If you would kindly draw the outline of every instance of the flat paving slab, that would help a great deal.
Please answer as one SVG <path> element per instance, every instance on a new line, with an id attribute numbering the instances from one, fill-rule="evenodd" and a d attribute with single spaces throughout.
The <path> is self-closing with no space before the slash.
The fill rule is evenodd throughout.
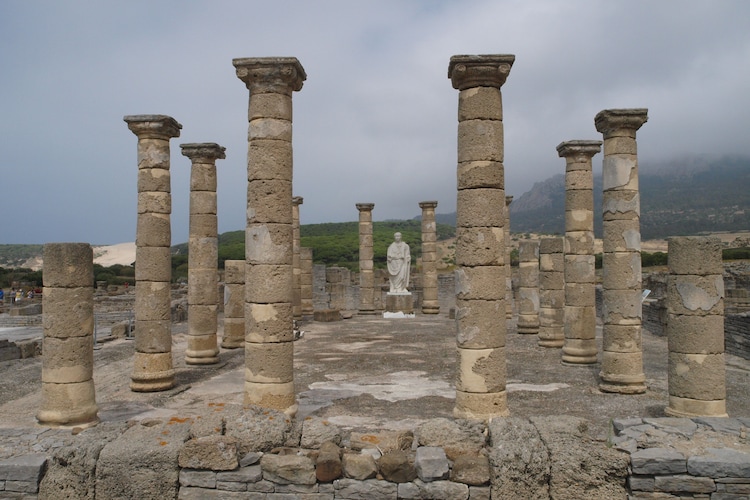
<path id="1" fill-rule="evenodd" d="M 455 322 L 444 313 L 434 316 L 417 314 L 415 318 L 388 319 L 377 316 L 357 316 L 334 323 L 300 322 L 304 336 L 295 343 L 295 384 L 299 406 L 298 418 L 315 415 L 352 430 L 380 428 L 394 430 L 411 428 L 425 419 L 452 416 L 456 363 Z M 560 350 L 537 346 L 537 336 L 517 334 L 514 321 L 508 321 L 506 349 L 508 405 L 513 416 L 573 415 L 591 421 L 590 433 L 605 438 L 612 418 L 643 417 L 662 417 L 667 400 L 667 340 L 643 330 L 644 362 L 648 391 L 640 395 L 607 394 L 597 390 L 599 365 L 579 366 L 561 365 Z M 186 416 L 212 406 L 243 402 L 244 354 L 242 349 L 222 350 L 219 364 L 206 366 L 187 366 L 184 361 L 187 323 L 173 324 L 173 350 L 177 387 L 160 393 L 133 393 L 129 388 L 132 366 L 133 340 L 120 339 L 105 343 L 95 354 L 95 386 L 100 419 L 106 423 L 155 417 Z M 38 434 L 43 429 L 37 425 L 34 416 L 40 405 L 41 357 L 0 362 L 0 458 L 12 455 L 19 444 L 13 436 Z M 750 417 L 750 361 L 727 354 L 727 411 L 733 417 Z M 32 434 L 21 429 L 36 429 Z"/>

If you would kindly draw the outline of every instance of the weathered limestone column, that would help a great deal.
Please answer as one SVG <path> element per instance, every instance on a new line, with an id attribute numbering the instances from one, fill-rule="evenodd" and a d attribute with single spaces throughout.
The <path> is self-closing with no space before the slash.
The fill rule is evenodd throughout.
<path id="1" fill-rule="evenodd" d="M 641 340 L 642 306 L 640 227 L 640 213 L 636 132 L 647 120 L 647 109 L 611 109 L 599 112 L 595 118 L 595 126 L 604 137 L 603 182 L 603 255 L 602 278 L 603 300 L 603 348 L 599 386 L 602 391 L 629 394 L 644 393 L 646 389 Z"/>
<path id="2" fill-rule="evenodd" d="M 225 271 L 224 304 L 224 330 L 221 345 L 222 348 L 229 349 L 242 348 L 245 344 L 245 322 L 244 318 L 245 296 L 245 261 L 241 260 L 226 260 L 224 264 Z"/>
<path id="3" fill-rule="evenodd" d="M 519 334 L 537 334 L 539 330 L 539 241 L 533 240 L 527 240 L 519 243 L 519 259 L 517 303 L 518 309 L 517 330 Z"/>
<path id="4" fill-rule="evenodd" d="M 564 266 L 564 238 L 560 237 L 553 238 L 542 238 L 539 247 L 539 337 L 538 344 L 543 347 L 558 348 L 562 347 L 564 343 L 564 315 L 565 293 Z"/>
<path id="5" fill-rule="evenodd" d="M 504 206 L 505 202 L 503 158 L 504 154 L 501 87 L 505 82 L 515 59 L 514 55 L 451 56 L 448 72 L 453 88 L 459 90 L 458 121 L 456 262 L 456 308 L 458 367 L 454 416 L 458 418 L 488 419 L 509 414 L 507 403 L 505 349 L 506 326 L 505 317 L 505 288 L 498 285 L 505 281 Z"/>
<path id="6" fill-rule="evenodd" d="M 313 301 L 313 249 L 308 247 L 300 247 L 300 288 L 302 315 L 303 317 L 312 316 L 314 312 Z"/>
<path id="7" fill-rule="evenodd" d="M 188 332 L 185 359 L 186 364 L 198 365 L 213 364 L 219 361 L 217 339 L 218 315 L 218 248 L 217 183 L 216 160 L 225 158 L 225 148 L 214 143 L 189 143 L 181 144 L 182 154 L 191 160 L 189 237 L 188 248 Z"/>
<path id="8" fill-rule="evenodd" d="M 246 58 L 233 60 L 237 75 L 246 85 L 250 93 L 248 118 L 249 124 L 247 220 L 246 235 L 246 279 L 245 312 L 246 328 L 245 403 L 283 411 L 291 416 L 297 412 L 293 376 L 293 226 L 292 189 L 293 166 L 292 159 L 292 92 L 300 90 L 306 77 L 304 69 L 296 58 Z"/>
<path id="9" fill-rule="evenodd" d="M 94 293 L 93 250 L 87 243 L 49 243 L 44 246 L 43 299 L 43 325 L 44 329 L 42 367 L 42 401 L 36 417 L 41 425 L 80 425 L 93 424 L 98 421 L 93 378 L 94 317 L 93 313 Z"/>
<path id="10" fill-rule="evenodd" d="M 161 115 L 132 115 L 123 117 L 129 128 L 138 138 L 138 212 L 136 242 L 135 341 L 134 365 L 130 386 L 131 390 L 138 392 L 149 392 L 166 390 L 174 386 L 174 372 L 171 348 L 172 344 L 171 325 L 171 223 L 170 138 L 179 137 L 182 126 L 172 117 Z"/>
<path id="11" fill-rule="evenodd" d="M 366 315 L 375 315 L 374 298 L 374 273 L 373 260 L 374 256 L 373 245 L 373 235 L 372 212 L 374 205 L 373 203 L 357 203 L 356 206 L 359 212 L 359 265 L 360 287 L 360 295 L 359 314 Z"/>
<path id="12" fill-rule="evenodd" d="M 302 319 L 301 286 L 300 242 L 300 212 L 299 207 L 303 202 L 303 198 L 299 196 L 292 197 L 293 215 L 293 303 L 293 316 L 296 321 Z"/>
<path id="13" fill-rule="evenodd" d="M 422 308 L 422 314 L 438 314 L 440 309 L 438 298 L 437 262 L 437 234 L 435 218 L 435 209 L 437 205 L 438 201 L 426 201 L 418 203 L 422 211 L 421 233 L 422 239 L 422 285 L 423 289 Z"/>
<path id="14" fill-rule="evenodd" d="M 668 415 L 680 417 L 707 416 L 726 417 L 726 378 L 724 352 L 724 292 L 723 269 L 720 239 L 713 237 L 674 237 L 668 239 L 669 272 L 667 284 L 666 304 L 668 317 L 666 330 L 668 338 L 668 381 L 669 403 L 665 411 Z"/>
<path id="15" fill-rule="evenodd" d="M 566 160 L 565 180 L 566 184 L 565 219 L 564 275 L 565 287 L 564 326 L 564 342 L 562 350 L 562 362 L 575 365 L 597 363 L 598 347 L 596 341 L 596 316 L 595 289 L 596 285 L 594 243 L 594 214 L 592 157 L 601 151 L 601 141 L 577 140 L 560 143 L 557 147 L 558 154 Z"/>
<path id="16" fill-rule="evenodd" d="M 513 292 L 512 285 L 511 248 L 510 223 L 510 214 L 509 207 L 513 200 L 513 196 L 505 196 L 505 224 L 504 228 L 505 248 L 506 249 L 505 256 L 506 286 L 505 304 L 506 308 L 506 319 L 511 319 L 513 315 Z"/>

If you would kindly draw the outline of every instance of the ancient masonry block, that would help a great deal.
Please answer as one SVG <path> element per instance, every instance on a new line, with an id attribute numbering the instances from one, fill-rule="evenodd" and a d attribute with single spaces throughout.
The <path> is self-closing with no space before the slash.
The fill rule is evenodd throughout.
<path id="1" fill-rule="evenodd" d="M 511 258 L 511 252 L 512 248 L 510 243 L 511 239 L 510 234 L 510 205 L 513 200 L 513 196 L 505 196 L 505 223 L 504 230 L 505 246 L 506 250 L 505 255 L 506 285 L 506 293 L 505 297 L 506 303 L 506 319 L 511 319 L 513 314 L 513 300 L 512 277 L 512 269 L 510 264 Z"/>
<path id="2" fill-rule="evenodd" d="M 539 328 L 539 241 L 527 240 L 519 243 L 519 276 L 517 298 L 518 313 L 517 330 L 519 334 L 538 334 Z"/>
<path id="3" fill-rule="evenodd" d="M 503 157 L 504 153 L 501 87 L 505 82 L 515 59 L 514 55 L 460 55 L 451 57 L 448 72 L 453 88 L 459 90 L 457 179 L 456 308 L 458 367 L 454 416 L 458 418 L 488 419 L 508 415 L 505 367 L 505 288 L 501 285 L 506 279 L 504 213 L 505 202 Z"/>
<path id="4" fill-rule="evenodd" d="M 221 347 L 227 349 L 231 349 L 244 347 L 245 337 L 245 329 L 244 310 L 245 302 L 244 298 L 245 280 L 245 261 L 241 260 L 226 260 L 224 264 L 225 271 L 224 304 L 224 328 Z"/>
<path id="5" fill-rule="evenodd" d="M 218 315 L 218 228 L 216 191 L 217 183 L 216 160 L 225 158 L 225 148 L 213 143 L 190 143 L 181 145 L 182 154 L 191 160 L 189 235 L 188 252 L 188 332 L 185 363 L 198 365 L 213 364 L 219 362 L 217 339 Z"/>
<path id="6" fill-rule="evenodd" d="M 303 202 L 303 198 L 299 196 L 292 197 L 293 215 L 293 304 L 293 317 L 298 320 L 302 318 L 301 280 L 300 241 L 300 211 L 299 207 Z"/>
<path id="7" fill-rule="evenodd" d="M 422 284 L 423 288 L 422 309 L 422 314 L 438 314 L 440 309 L 438 299 L 437 258 L 437 234 L 435 218 L 435 209 L 437 205 L 437 201 L 425 201 L 419 203 L 422 213 L 421 229 L 422 231 Z"/>
<path id="8" fill-rule="evenodd" d="M 359 314 L 367 315 L 371 315 L 375 314 L 374 300 L 374 274 L 373 259 L 374 255 L 373 244 L 373 236 L 372 211 L 374 207 L 374 203 L 357 203 L 356 206 L 359 212 L 359 264 L 360 286 L 360 295 Z"/>
<path id="9" fill-rule="evenodd" d="M 135 343 L 134 364 L 130 386 L 133 391 L 142 392 L 163 391 L 174 386 L 174 374 L 171 346 L 171 253 L 171 196 L 169 138 L 179 137 L 182 126 L 173 118 L 165 115 L 131 115 L 123 117 L 129 128 L 138 138 L 138 210 L 136 242 Z"/>
<path id="10" fill-rule="evenodd" d="M 539 249 L 539 338 L 538 344 L 543 347 L 560 348 L 564 343 L 564 306 L 565 292 L 564 287 L 565 283 L 564 276 L 564 238 L 541 238 Z"/>
<path id="11" fill-rule="evenodd" d="M 668 240 L 669 270 L 666 301 L 668 318 L 667 323 L 668 349 L 668 381 L 669 403 L 665 411 L 670 416 L 726 416 L 726 379 L 724 355 L 724 292 L 723 269 L 720 239 L 712 237 L 673 237 Z"/>
<path id="12" fill-rule="evenodd" d="M 93 269 L 93 250 L 88 243 L 49 243 L 44 246 L 43 301 L 44 316 L 43 321 L 42 396 L 37 418 L 41 425 L 86 425 L 98 422 L 93 375 L 94 318 L 93 311 L 94 276 Z"/>
<path id="13" fill-rule="evenodd" d="M 640 221 L 636 132 L 647 120 L 647 109 L 611 109 L 599 112 L 595 118 L 596 129 L 603 134 L 604 141 L 603 178 L 603 255 L 602 280 L 603 298 L 603 347 L 599 387 L 602 391 L 627 394 L 638 394 L 646 391 L 641 337 L 642 333 Z"/>
<path id="14" fill-rule="evenodd" d="M 594 232 L 593 217 L 593 184 L 592 157 L 601 150 L 601 141 L 578 140 L 565 142 L 557 146 L 558 155 L 566 159 L 565 243 L 564 254 L 565 303 L 564 310 L 564 342 L 562 350 L 562 362 L 572 364 L 592 364 L 597 362 L 595 287 Z"/>
<path id="15" fill-rule="evenodd" d="M 312 316 L 314 312 L 313 301 L 313 249 L 308 247 L 300 247 L 300 289 L 302 313 L 303 317 L 308 317 Z"/>
<path id="16" fill-rule="evenodd" d="M 237 75 L 245 84 L 250 93 L 248 117 L 249 121 L 247 221 L 246 234 L 246 282 L 253 285 L 246 288 L 245 302 L 246 336 L 245 403 L 280 410 L 289 415 L 295 415 L 298 407 L 295 396 L 293 376 L 293 273 L 292 130 L 292 92 L 301 90 L 307 73 L 295 57 L 266 58 L 242 58 L 233 60 Z"/>

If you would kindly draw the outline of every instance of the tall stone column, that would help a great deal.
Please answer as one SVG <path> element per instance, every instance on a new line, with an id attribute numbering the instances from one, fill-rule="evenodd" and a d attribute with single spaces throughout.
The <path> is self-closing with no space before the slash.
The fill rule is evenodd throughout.
<path id="1" fill-rule="evenodd" d="M 726 374 L 724 354 L 724 288 L 721 240 L 714 237 L 674 237 L 668 239 L 669 272 L 667 284 L 666 304 L 668 317 L 666 330 L 668 339 L 668 381 L 669 403 L 665 411 L 668 415 L 679 417 L 708 416 L 726 417 Z"/>
<path id="2" fill-rule="evenodd" d="M 542 238 L 539 247 L 539 339 L 538 344 L 543 347 L 558 348 L 562 347 L 564 343 L 564 315 L 565 293 L 564 266 L 564 237 Z"/>
<path id="3" fill-rule="evenodd" d="M 246 332 L 245 403 L 283 411 L 291 416 L 297 412 L 293 376 L 293 226 L 292 189 L 293 166 L 292 161 L 292 93 L 301 89 L 306 76 L 304 69 L 295 57 L 283 58 L 246 58 L 233 60 L 237 75 L 246 85 L 250 93 L 248 118 L 249 122 L 247 220 L 246 235 L 246 282 L 253 286 L 246 286 L 245 307 Z"/>
<path id="4" fill-rule="evenodd" d="M 191 160 L 189 234 L 188 249 L 188 331 L 185 363 L 196 365 L 213 364 L 219 361 L 217 339 L 218 313 L 218 248 L 217 183 L 216 160 L 225 158 L 225 148 L 213 143 L 190 143 L 181 145 L 182 154 Z"/>
<path id="5" fill-rule="evenodd" d="M 422 285 L 423 289 L 422 308 L 422 314 L 439 314 L 437 268 L 437 232 L 435 218 L 435 209 L 437 205 L 437 201 L 426 201 L 418 203 L 422 211 L 422 220 L 421 225 L 422 235 Z"/>
<path id="6" fill-rule="evenodd" d="M 222 348 L 228 349 L 243 348 L 245 343 L 245 322 L 244 318 L 245 296 L 245 260 L 226 260 L 224 264 L 225 273 L 224 302 L 224 331 L 221 344 Z"/>
<path id="7" fill-rule="evenodd" d="M 513 200 L 513 196 L 505 196 L 505 224 L 504 228 L 505 248 L 506 249 L 505 256 L 506 286 L 505 304 L 506 310 L 506 319 L 512 319 L 513 313 L 513 290 L 512 285 L 511 248 L 510 223 L 510 214 L 509 207 Z"/>
<path id="8" fill-rule="evenodd" d="M 456 260 L 456 308 L 458 367 L 454 416 L 458 418 L 488 419 L 509 414 L 507 403 L 505 349 L 506 326 L 505 317 L 505 288 L 499 285 L 506 280 L 505 262 L 504 213 L 505 200 L 503 159 L 504 154 L 501 87 L 505 82 L 515 59 L 513 55 L 463 55 L 451 57 L 448 72 L 453 88 L 459 90 L 458 119 Z"/>
<path id="9" fill-rule="evenodd" d="M 123 117 L 129 128 L 138 138 L 138 211 L 136 241 L 135 342 L 134 364 L 130 387 L 135 392 L 149 392 L 166 390 L 174 386 L 174 372 L 171 348 L 172 344 L 171 325 L 171 221 L 170 138 L 179 137 L 182 126 L 173 118 L 165 115 L 133 115 Z"/>
<path id="10" fill-rule="evenodd" d="M 359 261 L 360 295 L 359 314 L 366 315 L 375 315 L 374 298 L 374 271 L 373 260 L 374 256 L 373 245 L 373 235 L 372 212 L 374 205 L 373 203 L 357 203 L 356 206 L 359 212 Z"/>
<path id="11" fill-rule="evenodd" d="M 599 386 L 602 391 L 629 394 L 644 393 L 646 389 L 641 340 L 642 306 L 640 227 L 640 213 L 636 132 L 647 120 L 647 109 L 612 109 L 599 112 L 595 118 L 596 129 L 603 134 L 604 142 L 603 177 L 603 255 L 602 278 L 603 300 L 603 350 Z"/>
<path id="12" fill-rule="evenodd" d="M 527 240 L 519 243 L 519 259 L 517 304 L 518 310 L 517 330 L 519 334 L 537 334 L 539 330 L 539 241 L 533 240 Z"/>
<path id="13" fill-rule="evenodd" d="M 98 421 L 93 378 L 94 317 L 93 313 L 94 293 L 93 250 L 88 243 L 49 243 L 44 246 L 43 299 L 43 319 L 42 396 L 37 418 L 41 425 L 80 425 L 93 424 Z"/>
<path id="14" fill-rule="evenodd" d="M 308 247 L 300 247 L 300 289 L 302 313 L 303 317 L 308 317 L 314 315 L 313 296 L 313 249 Z"/>
<path id="15" fill-rule="evenodd" d="M 293 316 L 296 321 L 302 319 L 301 284 L 300 244 L 300 212 L 299 207 L 303 202 L 303 198 L 299 196 L 292 197 L 293 215 Z"/>
<path id="16" fill-rule="evenodd" d="M 593 364 L 597 362 L 595 286 L 596 288 L 594 241 L 594 214 L 592 157 L 601 151 L 601 141 L 576 140 L 561 143 L 557 147 L 558 155 L 566 159 L 566 173 L 564 273 L 565 288 L 564 325 L 564 342 L 562 350 L 562 362 L 572 364 Z"/>

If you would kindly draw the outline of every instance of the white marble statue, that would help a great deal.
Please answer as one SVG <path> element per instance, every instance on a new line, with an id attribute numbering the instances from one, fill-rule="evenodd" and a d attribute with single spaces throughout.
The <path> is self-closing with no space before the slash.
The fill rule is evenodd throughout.
<path id="1" fill-rule="evenodd" d="M 394 242 L 391 243 L 387 251 L 387 266 L 389 275 L 390 289 L 390 293 L 408 293 L 407 287 L 409 282 L 411 259 L 409 245 L 401 240 L 401 233 L 397 231 L 394 235 Z"/>

